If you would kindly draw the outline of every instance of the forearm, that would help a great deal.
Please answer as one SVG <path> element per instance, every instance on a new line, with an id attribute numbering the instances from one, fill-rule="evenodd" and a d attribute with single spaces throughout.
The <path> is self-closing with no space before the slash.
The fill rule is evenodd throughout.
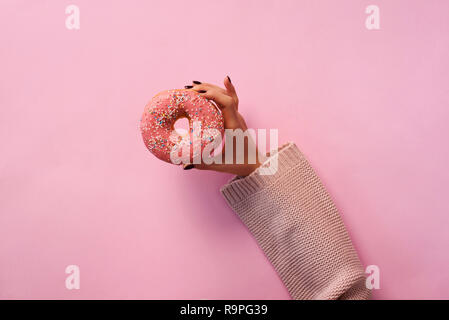
<path id="1" fill-rule="evenodd" d="M 365 299 L 369 297 L 369 290 L 365 288 L 365 279 L 363 269 L 340 216 L 328 193 L 307 161 L 294 144 L 286 144 L 278 154 L 278 171 L 271 175 L 260 175 L 261 167 L 245 178 L 236 178 L 221 190 L 228 203 L 246 225 L 278 273 L 291 295 L 295 299 Z M 265 162 L 264 167 L 270 164 Z"/>

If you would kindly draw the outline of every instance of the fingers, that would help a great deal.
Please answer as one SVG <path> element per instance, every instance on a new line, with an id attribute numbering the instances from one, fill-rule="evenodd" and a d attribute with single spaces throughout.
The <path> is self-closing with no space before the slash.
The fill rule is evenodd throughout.
<path id="1" fill-rule="evenodd" d="M 234 129 L 241 128 L 241 126 L 238 116 L 237 118 L 238 113 L 234 106 L 234 102 L 233 98 L 225 94 L 219 93 L 213 90 L 209 91 L 209 90 L 204 93 L 199 93 L 206 98 L 215 102 L 220 109 L 224 119 L 224 125 L 226 129 Z"/>
<path id="2" fill-rule="evenodd" d="M 207 83 L 202 83 L 199 81 L 192 81 L 192 85 L 188 85 L 184 87 L 187 89 L 195 89 L 196 91 L 201 90 L 214 90 L 221 93 L 226 94 L 234 98 L 235 101 L 238 105 L 238 98 L 234 85 L 233 85 L 229 76 L 227 76 L 224 80 L 225 89 L 215 85 Z"/>
<path id="3" fill-rule="evenodd" d="M 236 109 L 238 109 L 238 105 L 239 101 L 238 98 L 234 85 L 233 85 L 229 76 L 227 76 L 224 80 L 224 84 L 226 88 L 227 93 L 234 99 L 235 103 Z"/>
<path id="4" fill-rule="evenodd" d="M 197 91 L 200 90 L 209 90 L 213 89 L 224 94 L 226 94 L 226 90 L 218 86 L 211 84 L 207 83 L 203 83 L 199 81 L 192 81 L 192 85 L 188 85 L 184 87 L 187 89 L 193 89 Z"/>
<path id="5" fill-rule="evenodd" d="M 224 124 L 226 129 L 242 129 L 243 131 L 247 131 L 247 126 L 242 116 L 238 111 L 238 104 L 239 102 L 235 87 L 234 87 L 229 76 L 227 76 L 224 80 L 225 89 L 215 85 L 207 83 L 202 83 L 198 81 L 192 81 L 192 85 L 185 86 L 186 89 L 194 90 L 207 99 L 216 104 L 221 111 L 224 119 Z M 246 176 L 255 170 L 260 165 L 259 161 L 255 164 L 251 164 L 247 163 L 243 164 L 228 164 L 224 163 L 220 164 L 216 163 L 208 164 L 203 163 L 199 164 L 186 164 L 182 166 L 184 170 L 196 169 L 203 170 L 211 170 L 221 172 L 226 172 L 239 175 L 240 176 Z"/>
<path id="6" fill-rule="evenodd" d="M 198 92 L 202 96 L 208 99 L 213 101 L 217 104 L 219 108 L 223 110 L 225 109 L 232 108 L 233 104 L 233 99 L 229 96 L 213 89 L 205 90 L 201 88 L 198 89 L 194 88 L 194 90 Z"/>
<path id="7" fill-rule="evenodd" d="M 216 104 L 222 112 L 224 119 L 225 124 L 225 128 L 230 129 L 242 128 L 242 124 L 238 115 L 237 109 L 238 99 L 236 94 L 235 89 L 231 82 L 228 76 L 225 81 L 226 90 L 222 88 L 212 84 L 206 83 L 202 83 L 198 81 L 192 81 L 192 85 L 185 86 L 186 89 L 190 89 L 196 91 L 202 96 Z M 246 126 L 243 122 L 243 126 L 246 127 Z"/>
<path id="8" fill-rule="evenodd" d="M 193 81 L 194 85 L 192 86 L 184 86 L 188 89 L 191 89 L 199 93 L 204 97 L 215 102 L 220 109 L 223 109 L 232 107 L 234 101 L 231 96 L 228 95 L 224 89 L 214 85 L 206 83 L 202 83 L 197 81 Z"/>

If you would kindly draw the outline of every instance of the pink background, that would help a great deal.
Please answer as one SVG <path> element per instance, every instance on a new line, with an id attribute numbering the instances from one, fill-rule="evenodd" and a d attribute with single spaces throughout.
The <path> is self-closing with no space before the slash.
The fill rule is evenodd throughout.
<path id="1" fill-rule="evenodd" d="M 250 126 L 256 128 L 279 128 L 280 142 L 295 141 L 307 156 L 333 196 L 365 265 L 377 264 L 381 272 L 381 289 L 374 292 L 374 298 L 449 298 L 449 194 L 448 147 L 449 91 L 449 1 L 372 0 L 246 1 L 100 1 L 96 0 L 48 1 L 1 0 L 0 11 L 0 298 L 90 298 L 287 299 L 289 294 L 249 233 L 222 198 L 218 190 L 231 176 L 208 172 L 185 171 L 156 159 L 146 150 L 137 127 L 145 104 L 155 93 L 197 80 L 221 84 L 224 77 L 229 74 L 237 88 L 241 102 L 240 107 Z M 65 289 L 65 266 L 76 263 L 81 268 L 81 290 Z M 373 4 L 380 6 L 381 30 L 370 31 L 365 28 L 366 6 Z M 66 5 L 77 4 L 81 11 L 81 30 L 66 30 Z"/>

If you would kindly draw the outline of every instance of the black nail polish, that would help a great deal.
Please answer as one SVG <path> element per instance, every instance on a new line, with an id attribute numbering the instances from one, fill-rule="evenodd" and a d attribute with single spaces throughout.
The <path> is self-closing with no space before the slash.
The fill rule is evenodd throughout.
<path id="1" fill-rule="evenodd" d="M 193 83 L 198 85 L 201 84 L 203 84 L 199 81 L 193 81 Z"/>
<path id="2" fill-rule="evenodd" d="M 184 86 L 185 89 L 190 89 L 194 87 L 190 85 L 189 85 Z"/>
<path id="3" fill-rule="evenodd" d="M 231 84 L 232 82 L 229 76 L 227 76 L 228 79 Z"/>
<path id="4" fill-rule="evenodd" d="M 199 90 L 198 93 L 205 93 L 208 91 L 204 90 Z"/>
<path id="5" fill-rule="evenodd" d="M 190 164 L 186 165 L 182 168 L 185 170 L 189 170 L 194 168 L 194 165 L 193 164 Z"/>

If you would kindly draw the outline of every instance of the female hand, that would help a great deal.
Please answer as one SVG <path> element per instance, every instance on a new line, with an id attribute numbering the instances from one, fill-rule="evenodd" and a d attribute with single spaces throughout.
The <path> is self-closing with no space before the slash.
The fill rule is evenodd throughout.
<path id="1" fill-rule="evenodd" d="M 185 86 L 186 89 L 190 89 L 196 91 L 202 96 L 214 102 L 220 109 L 224 119 L 224 125 L 225 129 L 240 129 L 244 132 L 248 129 L 245 121 L 242 116 L 238 111 L 239 100 L 235 89 L 228 75 L 224 80 L 224 88 L 211 84 L 194 81 L 192 85 Z M 235 137 L 232 137 L 233 141 L 233 159 L 232 164 L 224 163 L 226 156 L 224 147 L 222 151 L 222 164 L 215 163 L 209 164 L 187 164 L 183 166 L 184 170 L 188 170 L 194 168 L 204 170 L 211 170 L 230 173 L 242 176 L 248 175 L 261 165 L 257 148 L 252 138 L 249 136 L 244 141 L 244 164 L 236 164 L 236 148 Z M 248 155 L 250 148 L 255 148 L 256 152 L 256 163 L 250 163 Z"/>

